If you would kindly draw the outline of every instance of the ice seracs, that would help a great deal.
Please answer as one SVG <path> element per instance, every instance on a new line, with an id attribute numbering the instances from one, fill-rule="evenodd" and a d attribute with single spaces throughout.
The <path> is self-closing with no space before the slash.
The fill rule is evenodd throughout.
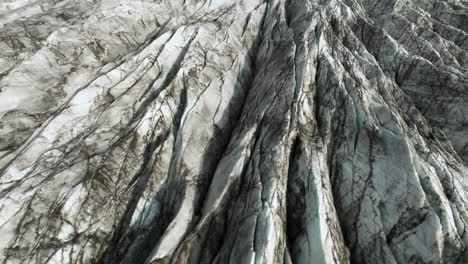
<path id="1" fill-rule="evenodd" d="M 0 264 L 42 263 L 147 263 L 468 263 L 468 181 L 468 104 L 468 38 L 467 34 L 468 4 L 465 0 L 376 1 L 372 0 L 291 1 L 287 0 L 204 1 L 186 0 L 134 1 L 124 0 L 18 1 L 0 3 L 0 234 Z"/>

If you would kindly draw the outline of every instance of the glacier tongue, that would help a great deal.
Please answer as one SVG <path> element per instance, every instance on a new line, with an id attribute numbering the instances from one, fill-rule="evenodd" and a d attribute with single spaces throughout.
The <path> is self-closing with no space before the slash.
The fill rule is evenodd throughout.
<path id="1" fill-rule="evenodd" d="M 464 0 L 379 1 L 375 0 L 156 0 L 34 0 L 8 0 L 0 5 L 0 263 L 97 263 L 102 264 L 217 263 L 468 263 L 468 2 Z"/>

